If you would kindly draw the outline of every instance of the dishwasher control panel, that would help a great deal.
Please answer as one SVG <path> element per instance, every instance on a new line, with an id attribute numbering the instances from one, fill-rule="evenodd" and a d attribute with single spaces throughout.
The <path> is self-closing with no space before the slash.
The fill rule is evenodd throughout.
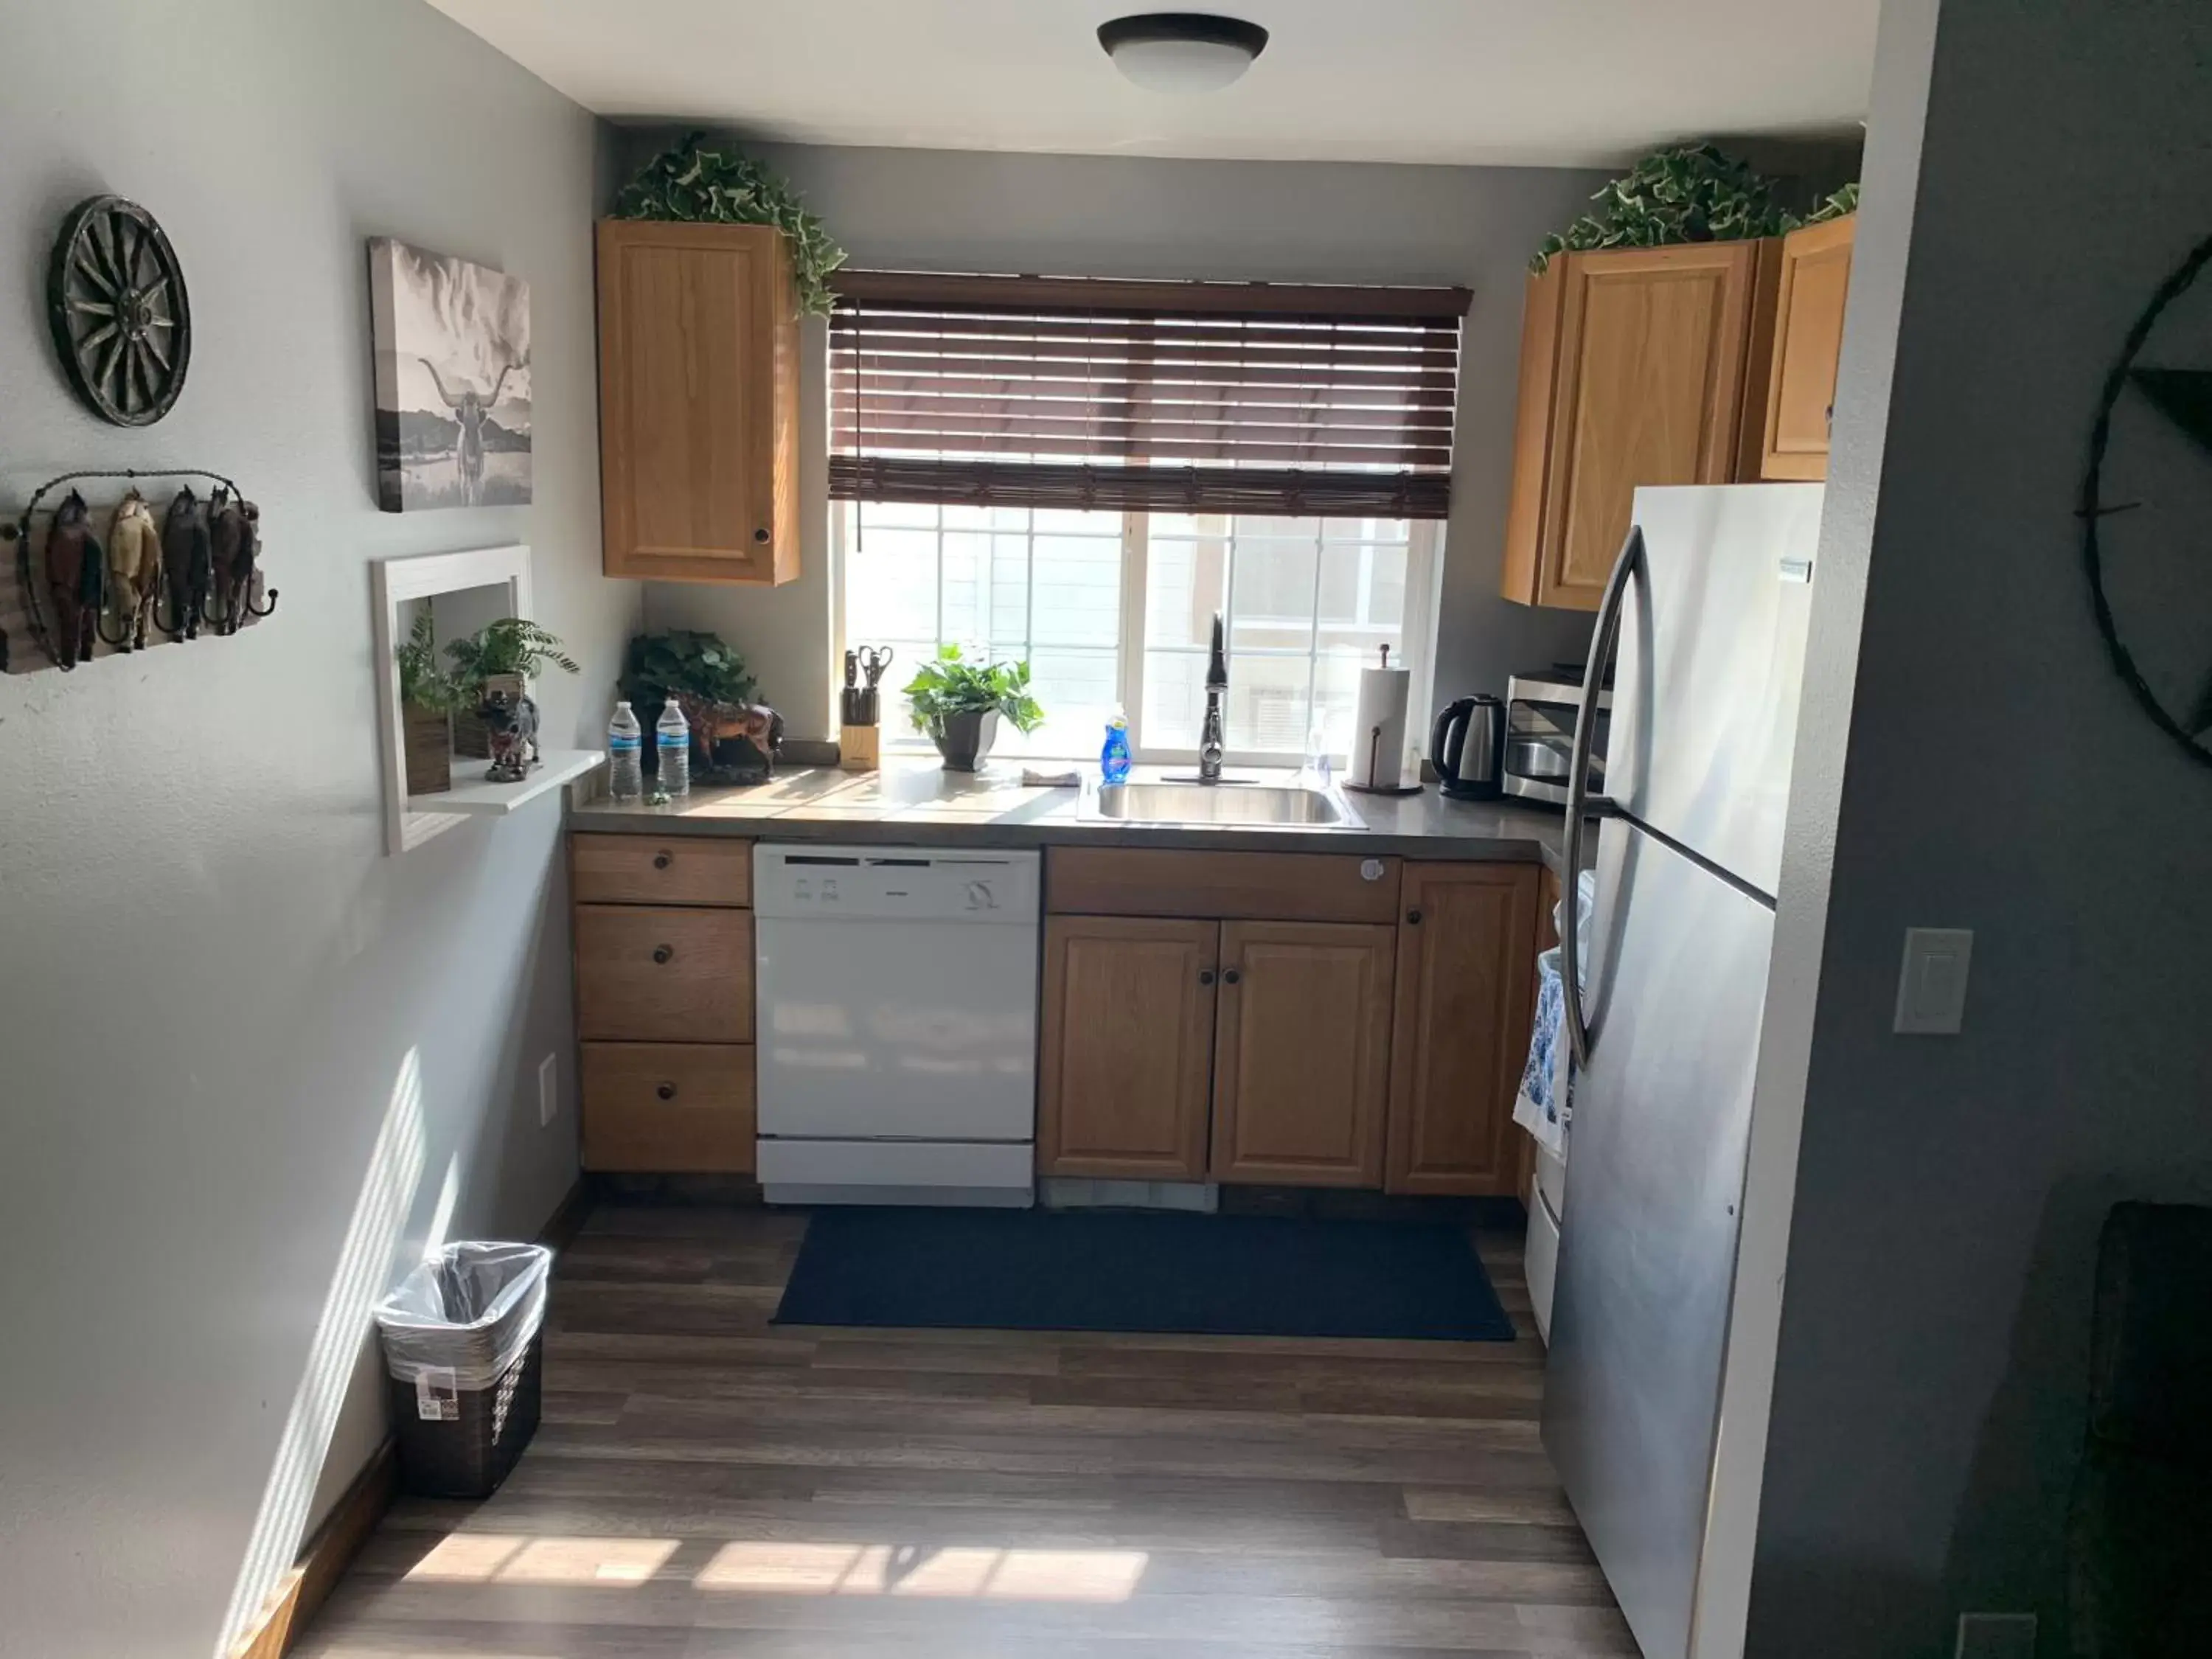
<path id="1" fill-rule="evenodd" d="M 1033 851 L 971 851 L 762 842 L 754 848 L 754 909 L 759 917 L 871 920 L 955 921 L 1034 926 L 1041 904 L 1041 854 Z"/>

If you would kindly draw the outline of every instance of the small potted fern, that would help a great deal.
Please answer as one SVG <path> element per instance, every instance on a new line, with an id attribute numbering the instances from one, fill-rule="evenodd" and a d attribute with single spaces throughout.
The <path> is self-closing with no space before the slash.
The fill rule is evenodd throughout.
<path id="1" fill-rule="evenodd" d="M 426 601 L 418 611 L 407 639 L 394 650 L 400 690 L 400 738 L 407 792 L 410 796 L 448 792 L 452 786 L 453 723 L 459 694 L 453 678 L 438 662 L 432 608 Z"/>
<path id="2" fill-rule="evenodd" d="M 474 634 L 452 641 L 446 647 L 455 688 L 454 752 L 468 757 L 490 757 L 489 734 L 477 710 L 489 691 L 499 689 L 515 700 L 526 694 L 528 681 L 550 666 L 574 675 L 580 665 L 567 655 L 559 638 L 526 618 L 502 617 Z"/>
<path id="3" fill-rule="evenodd" d="M 959 646 L 945 643 L 906 687 L 915 727 L 933 738 L 947 770 L 975 772 L 992 748 L 1001 716 L 1026 735 L 1042 723 L 1044 712 L 1028 690 L 1031 670 L 1028 661 L 969 664 Z"/>

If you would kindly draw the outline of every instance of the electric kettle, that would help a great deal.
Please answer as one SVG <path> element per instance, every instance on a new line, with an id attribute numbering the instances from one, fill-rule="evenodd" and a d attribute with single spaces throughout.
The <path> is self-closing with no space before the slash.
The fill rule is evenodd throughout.
<path id="1" fill-rule="evenodd" d="M 1464 799 L 1496 799 L 1503 794 L 1502 762 L 1507 711 L 1502 699 L 1490 694 L 1479 694 L 1455 700 L 1439 713 L 1431 732 L 1429 752 L 1444 795 Z"/>

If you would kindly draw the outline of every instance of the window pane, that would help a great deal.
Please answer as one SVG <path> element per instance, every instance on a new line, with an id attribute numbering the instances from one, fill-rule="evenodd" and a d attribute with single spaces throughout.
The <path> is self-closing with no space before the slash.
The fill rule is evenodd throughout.
<path id="1" fill-rule="evenodd" d="M 935 633 L 938 574 L 937 538 L 933 531 L 880 527 L 869 520 L 858 549 L 848 550 L 847 635 L 854 642 Z"/>
<path id="2" fill-rule="evenodd" d="M 1032 692 L 1045 709 L 1046 722 L 1026 738 L 1002 722 L 998 746 L 1007 752 L 1036 756 L 1079 757 L 1097 755 L 1103 744 L 1105 724 L 1119 703 L 1117 655 L 1114 651 L 1040 647 L 1031 654 Z"/>
<path id="3" fill-rule="evenodd" d="M 1120 636 L 1121 547 L 1117 524 L 1114 538 L 1038 535 L 1035 545 L 1035 606 L 1031 635 L 1041 644 L 1115 647 Z"/>
<path id="4" fill-rule="evenodd" d="M 1225 537 L 1164 538 L 1155 532 L 1149 545 L 1146 566 L 1146 636 L 1148 644 L 1206 647 L 1210 639 L 1211 619 L 1216 611 L 1226 609 L 1230 545 Z"/>
<path id="5" fill-rule="evenodd" d="M 954 640 L 981 640 L 989 632 L 988 605 L 993 556 L 992 537 L 967 532 L 949 532 L 943 536 L 943 603 L 940 624 L 944 637 Z M 932 625 L 927 617 L 916 616 L 908 627 Z"/>
<path id="6" fill-rule="evenodd" d="M 1308 727 L 1308 689 L 1310 665 L 1306 656 L 1285 657 L 1253 656 L 1232 653 L 1229 666 L 1231 684 L 1227 714 L 1227 746 L 1235 750 L 1267 750 L 1294 755 L 1302 754 Z"/>
<path id="7" fill-rule="evenodd" d="M 1409 538 L 1410 520 L 1367 518 L 1327 518 L 1320 520 L 1322 539 L 1325 542 L 1373 543 L 1377 542 L 1404 544 Z"/>
<path id="8" fill-rule="evenodd" d="M 988 643 L 994 654 L 1023 654 L 1030 635 L 1028 548 L 1027 536 L 1000 534 L 992 538 L 988 612 L 985 639 L 971 638 L 966 644 Z"/>
<path id="9" fill-rule="evenodd" d="M 1146 749 L 1195 750 L 1199 743 L 1203 708 L 1203 681 L 1206 661 L 1201 653 L 1147 651 L 1145 658 L 1143 714 L 1138 739 Z"/>

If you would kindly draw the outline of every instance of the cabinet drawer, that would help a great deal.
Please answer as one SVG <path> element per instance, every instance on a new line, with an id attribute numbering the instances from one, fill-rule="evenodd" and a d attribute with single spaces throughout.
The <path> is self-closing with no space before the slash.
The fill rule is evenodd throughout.
<path id="1" fill-rule="evenodd" d="M 1054 914 L 1386 923 L 1395 920 L 1401 877 L 1400 860 L 1354 854 L 1250 853 L 1204 850 L 1056 848 L 1047 850 L 1046 909 Z"/>
<path id="2" fill-rule="evenodd" d="M 753 1036 L 752 916 L 744 911 L 585 904 L 574 911 L 578 1033 L 585 1040 L 713 1043 L 749 1042 Z"/>
<path id="3" fill-rule="evenodd" d="M 573 897 L 578 903 L 703 905 L 744 908 L 750 904 L 751 842 L 694 836 L 655 837 L 625 834 L 573 834 L 570 838 Z"/>
<path id="4" fill-rule="evenodd" d="M 756 1106 L 754 1049 L 750 1045 L 725 1045 L 586 1042 L 581 1048 L 581 1163 L 585 1170 L 647 1173 L 750 1173 L 755 1163 Z"/>

